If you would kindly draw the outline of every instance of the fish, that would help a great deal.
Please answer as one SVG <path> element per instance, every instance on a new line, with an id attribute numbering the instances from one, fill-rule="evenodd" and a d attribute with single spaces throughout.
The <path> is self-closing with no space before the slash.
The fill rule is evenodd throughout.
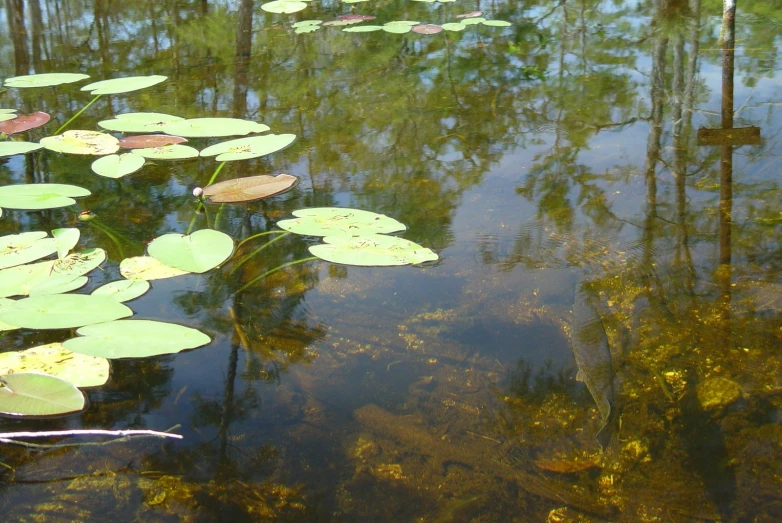
<path id="1" fill-rule="evenodd" d="M 571 332 L 571 344 L 578 371 L 576 379 L 585 384 L 597 407 L 601 417 L 601 425 L 595 439 L 603 450 L 608 446 L 614 431 L 617 414 L 614 380 L 615 376 L 611 352 L 603 322 L 584 287 L 584 283 L 580 280 L 577 284 L 572 313 Z"/>

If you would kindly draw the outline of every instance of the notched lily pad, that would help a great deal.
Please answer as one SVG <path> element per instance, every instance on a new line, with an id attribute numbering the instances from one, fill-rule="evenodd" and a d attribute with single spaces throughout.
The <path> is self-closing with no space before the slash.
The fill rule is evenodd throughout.
<path id="1" fill-rule="evenodd" d="M 52 235 L 54 238 L 56 244 L 58 256 L 61 259 L 66 257 L 71 249 L 77 244 L 80 237 L 80 230 L 76 228 L 60 228 L 52 230 Z"/>
<path id="2" fill-rule="evenodd" d="M 322 207 L 296 210 L 292 214 L 298 218 L 282 220 L 276 223 L 280 228 L 300 235 L 319 236 L 330 236 L 340 234 L 350 235 L 376 233 L 390 233 L 402 231 L 406 229 L 405 225 L 390 217 L 369 211 L 346 208 Z"/>
<path id="3" fill-rule="evenodd" d="M 77 186 L 62 184 L 53 184 L 43 183 L 41 184 L 21 184 L 4 186 L 0 187 L 0 208 L 37 210 L 44 209 L 49 209 L 68 206 L 76 203 L 73 198 L 91 195 L 90 191 Z"/>
<path id="4" fill-rule="evenodd" d="M 55 238 L 48 238 L 46 233 L 41 231 L 7 235 L 0 238 L 0 269 L 3 269 L 29 263 L 45 257 L 57 252 L 57 246 Z"/>
<path id="5" fill-rule="evenodd" d="M 89 75 L 77 73 L 43 73 L 12 77 L 5 80 L 3 85 L 6 87 L 25 88 L 36 87 L 45 87 L 77 82 L 81 80 L 89 78 Z"/>
<path id="6" fill-rule="evenodd" d="M 7 352 L 0 354 L 0 375 L 27 372 L 37 372 L 47 374 L 68 382 L 77 387 L 90 387 L 104 385 L 109 379 L 109 363 L 107 359 L 100 357 L 95 357 L 73 352 L 67 349 L 60 343 L 51 343 L 20 351 Z"/>
<path id="7" fill-rule="evenodd" d="M 105 177 L 117 179 L 137 171 L 144 166 L 145 160 L 143 156 L 127 153 L 123 154 L 111 154 L 98 159 L 91 164 L 91 170 L 97 174 Z"/>
<path id="8" fill-rule="evenodd" d="M 210 229 L 203 229 L 187 235 L 173 233 L 163 235 L 153 240 L 148 247 L 148 254 L 167 266 L 195 273 L 202 273 L 210 270 L 218 266 L 227 260 L 233 252 L 234 244 L 232 238 L 224 233 Z"/>
<path id="9" fill-rule="evenodd" d="M 295 175 L 281 174 L 276 176 L 262 175 L 222 181 L 202 189 L 202 194 L 210 201 L 216 203 L 228 203 L 245 202 L 268 197 L 282 192 L 293 186 L 299 180 Z"/>
<path id="10" fill-rule="evenodd" d="M 167 134 L 190 138 L 197 137 L 219 137 L 243 135 L 268 131 L 270 128 L 266 125 L 260 123 L 247 120 L 232 118 L 193 118 L 168 124 L 159 129 Z"/>
<path id="11" fill-rule="evenodd" d="M 186 120 L 181 117 L 162 113 L 148 112 L 139 112 L 137 113 L 126 113 L 118 115 L 113 119 L 98 122 L 99 126 L 105 129 L 118 132 L 159 132 L 166 126 L 176 122 Z"/>
<path id="12" fill-rule="evenodd" d="M 159 75 L 152 75 L 148 76 L 136 76 L 112 79 L 95 82 L 86 85 L 81 88 L 82 91 L 89 91 L 94 95 L 98 95 L 117 94 L 131 92 L 149 87 L 165 81 L 168 77 Z"/>
<path id="13" fill-rule="evenodd" d="M 85 405 L 85 399 L 83 393 L 71 383 L 49 375 L 40 373 L 15 373 L 0 376 L 0 413 L 13 416 L 44 416 L 64 414 L 82 410 Z"/>
<path id="14" fill-rule="evenodd" d="M 309 247 L 311 254 L 329 262 L 361 266 L 392 266 L 414 264 L 437 260 L 438 256 L 432 250 L 400 237 L 377 234 L 363 234 L 359 236 L 340 235 L 323 237 L 324 244 L 320 244 Z"/>
<path id="15" fill-rule="evenodd" d="M 270 154 L 279 151 L 291 144 L 297 136 L 293 134 L 267 135 L 231 140 L 213 145 L 204 149 L 199 155 L 206 157 L 209 156 L 216 156 L 216 161 L 228 161 L 250 159 Z"/>
<path id="16" fill-rule="evenodd" d="M 115 153 L 119 148 L 119 140 L 112 135 L 93 131 L 75 130 L 67 131 L 60 135 L 42 138 L 39 143 L 47 149 L 52 151 L 64 153 L 86 155 L 103 155 Z"/>
<path id="17" fill-rule="evenodd" d="M 162 279 L 189 274 L 189 271 L 174 268 L 166 265 L 151 256 L 139 256 L 123 259 L 120 263 L 120 272 L 123 277 L 132 280 L 151 280 Z"/>

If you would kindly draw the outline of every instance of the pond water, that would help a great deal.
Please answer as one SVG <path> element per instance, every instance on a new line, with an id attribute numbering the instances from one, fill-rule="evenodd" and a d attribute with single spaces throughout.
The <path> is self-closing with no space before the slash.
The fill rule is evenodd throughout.
<path id="1" fill-rule="evenodd" d="M 152 162 L 119 181 L 89 171 L 94 158 L 46 152 L 0 158 L 0 184 L 50 182 L 76 184 L 93 193 L 70 207 L 37 212 L 4 210 L 0 234 L 78 226 L 81 248 L 102 247 L 109 257 L 80 293 L 121 278 L 118 264 L 162 234 L 214 226 L 238 240 L 273 229 L 296 209 L 327 206 L 359 208 L 391 216 L 409 227 L 400 235 L 436 252 L 440 260 L 410 267 L 357 267 L 316 260 L 289 266 L 238 291 L 258 274 L 305 257 L 316 238 L 288 235 L 238 267 L 235 259 L 208 273 L 153 281 L 151 291 L 129 303 L 135 317 L 195 326 L 213 339 L 207 346 L 173 355 L 112 361 L 108 384 L 87 390 L 88 408 L 80 413 L 48 419 L 0 418 L 0 432 L 78 428 L 173 430 L 182 440 L 147 439 L 40 449 L 4 445 L 0 454 L 0 508 L 6 521 L 756 521 L 782 520 L 782 188 L 779 170 L 782 93 L 779 54 L 782 5 L 777 1 L 738 3 L 734 48 L 721 40 L 722 5 L 714 0 L 425 2 L 311 3 L 298 14 L 265 13 L 258 2 L 8 0 L 0 13 L 0 78 L 40 72 L 81 72 L 99 80 L 134 75 L 166 75 L 167 81 L 139 92 L 103 97 L 75 120 L 70 129 L 97 130 L 97 122 L 125 112 L 152 111 L 187 117 L 243 117 L 298 136 L 290 147 L 262 158 L 227 163 L 218 179 L 287 172 L 301 179 L 292 190 L 265 200 L 199 209 L 190 191 L 207 183 L 217 164 L 212 158 Z M 476 25 L 435 35 L 343 32 L 338 25 L 296 35 L 293 22 L 352 13 L 377 16 L 364 25 L 406 19 L 442 25 L 475 8 L 511 27 Z M 0 93 L 0 106 L 51 113 L 51 123 L 23 135 L 32 142 L 51 134 L 92 98 L 75 84 Z M 73 332 L 20 329 L 0 337 L 1 352 L 69 339 Z M 95 437 L 39 440 L 40 444 L 99 442 Z M 188 144 L 200 150 L 220 139 L 195 138 Z M 76 220 L 86 208 L 98 217 L 89 223 Z M 269 236 L 253 240 L 244 253 L 267 243 Z"/>

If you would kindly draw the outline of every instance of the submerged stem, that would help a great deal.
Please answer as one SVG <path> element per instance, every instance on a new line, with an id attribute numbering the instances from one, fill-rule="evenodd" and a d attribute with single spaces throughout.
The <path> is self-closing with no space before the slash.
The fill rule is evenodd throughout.
<path id="1" fill-rule="evenodd" d="M 62 131 L 74 120 L 79 116 L 88 108 L 99 99 L 103 95 L 97 95 L 80 110 L 75 114 L 67 121 L 63 124 L 56 130 L 54 134 L 57 135 Z"/>
<path id="2" fill-rule="evenodd" d="M 186 234 L 190 234 L 191 231 L 195 223 L 196 217 L 198 213 L 203 206 L 205 208 L 202 198 L 199 198 L 199 202 L 194 215 L 190 223 Z M 214 181 L 220 172 L 227 162 L 223 160 L 219 165 L 214 172 L 212 176 L 206 186 L 213 185 Z"/>
<path id="3" fill-rule="evenodd" d="M 287 233 L 287 231 L 281 230 L 273 230 L 259 233 L 246 238 L 237 244 L 236 249 L 238 250 L 242 245 L 251 240 L 259 237 L 274 234 L 282 234 Z"/>
<path id="4" fill-rule="evenodd" d="M 231 271 L 229 274 L 229 277 L 231 275 L 240 267 L 250 259 L 256 255 L 262 250 L 277 241 L 292 233 L 285 231 L 284 233 L 269 241 L 264 244 L 238 263 Z"/>
<path id="5" fill-rule="evenodd" d="M 297 260 L 283 264 L 260 275 L 253 279 L 249 282 L 234 292 L 239 293 L 251 286 L 255 283 L 261 279 L 287 267 L 294 265 L 303 263 L 314 260 L 319 259 L 319 258 L 314 256 L 306 258 Z"/>

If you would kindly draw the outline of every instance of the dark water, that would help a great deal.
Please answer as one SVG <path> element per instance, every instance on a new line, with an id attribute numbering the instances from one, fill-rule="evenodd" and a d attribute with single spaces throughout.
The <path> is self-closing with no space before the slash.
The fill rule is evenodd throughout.
<path id="1" fill-rule="evenodd" d="M 287 236 L 231 276 L 232 264 L 205 275 L 154 281 L 152 291 L 130 304 L 136 316 L 195 326 L 213 336 L 213 344 L 173 356 L 113 361 L 109 384 L 90 391 L 87 411 L 53 420 L 0 420 L 0 431 L 96 428 L 176 429 L 183 441 L 146 440 L 38 450 L 0 447 L 0 508 L 6 521 L 778 521 L 782 518 L 782 287 L 779 52 L 782 5 L 777 1 L 738 3 L 734 57 L 720 48 L 721 5 L 715 1 L 529 1 L 458 4 L 314 2 L 297 15 L 271 15 L 252 2 L 8 0 L 0 11 L 0 78 L 35 72 L 85 72 L 94 80 L 159 73 L 169 80 L 145 91 L 103 98 L 80 117 L 75 128 L 95 129 L 97 121 L 128 111 L 250 118 L 299 137 L 290 148 L 262 159 L 228 163 L 220 178 L 285 172 L 302 178 L 295 190 L 264 201 L 226 207 L 219 228 L 238 239 L 275 228 L 275 222 L 302 207 L 345 205 L 390 215 L 409 226 L 403 236 L 438 252 L 441 261 L 424 267 L 362 268 L 311 262 L 280 271 L 238 294 L 241 285 L 272 267 L 307 256 L 308 238 Z M 0 183 L 53 182 L 78 184 L 94 193 L 70 209 L 39 212 L 7 211 L 0 222 L 2 234 L 78 224 L 84 246 L 106 248 L 110 260 L 90 277 L 89 289 L 118 278 L 121 259 L 144 253 L 145 242 L 164 233 L 186 231 L 196 209 L 189 191 L 212 176 L 213 160 L 158 161 L 119 182 L 91 174 L 90 159 L 48 152 L 0 159 Z M 604 452 L 594 439 L 604 419 L 578 373 L 570 345 L 572 300 L 578 287 L 587 293 L 611 346 L 615 418 Z M 442 24 L 475 7 L 514 25 L 509 28 L 471 26 L 465 32 L 430 35 L 340 32 L 337 26 L 297 36 L 290 24 L 351 12 L 376 15 L 379 22 L 410 19 Z M 0 106 L 50 112 L 53 121 L 29 139 L 44 137 L 91 99 L 75 85 L 0 93 Z M 14 350 L 69 337 L 68 332 L 13 331 L 0 340 L 0 350 Z M 699 145 L 698 130 L 731 127 L 760 127 L 760 143 L 741 142 L 741 132 L 729 131 L 713 145 Z M 89 207 L 99 219 L 80 225 L 75 214 Z M 198 150 L 215 140 L 190 140 Z M 733 100 L 722 83 L 733 79 Z"/>

